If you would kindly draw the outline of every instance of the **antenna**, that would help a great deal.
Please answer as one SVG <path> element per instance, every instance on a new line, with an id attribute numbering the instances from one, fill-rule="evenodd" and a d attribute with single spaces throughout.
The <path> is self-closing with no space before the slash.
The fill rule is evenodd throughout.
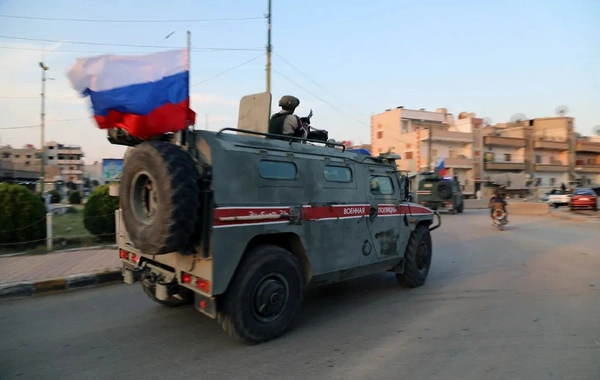
<path id="1" fill-rule="evenodd" d="M 491 126 L 492 124 L 492 119 L 490 117 L 487 117 L 483 118 L 483 126 L 486 127 Z"/>
<path id="2" fill-rule="evenodd" d="M 598 136 L 600 136 L 600 125 L 596 125 L 593 129 L 593 133 Z"/>
<path id="3" fill-rule="evenodd" d="M 519 123 L 527 119 L 526 115 L 525 115 L 522 113 L 518 113 L 511 116 L 510 121 L 513 123 Z"/>
<path id="4" fill-rule="evenodd" d="M 556 115 L 561 116 L 559 117 L 565 116 L 568 112 L 569 111 L 567 106 L 563 105 L 559 105 L 555 110 Z"/>

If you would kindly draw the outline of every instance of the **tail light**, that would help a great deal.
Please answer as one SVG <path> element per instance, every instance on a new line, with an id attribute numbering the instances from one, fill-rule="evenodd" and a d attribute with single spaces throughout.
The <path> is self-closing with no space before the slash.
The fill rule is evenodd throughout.
<path id="1" fill-rule="evenodd" d="M 136 264 L 138 264 L 139 260 L 139 257 L 135 254 L 134 254 L 122 249 L 119 250 L 119 255 L 120 259 L 130 261 Z"/>
<path id="2" fill-rule="evenodd" d="M 205 279 L 198 277 L 192 275 L 188 273 L 182 272 L 181 278 L 181 282 L 185 284 L 188 284 L 195 287 L 203 292 L 208 293 L 210 292 L 211 285 L 209 281 Z"/>
<path id="3" fill-rule="evenodd" d="M 498 210 L 496 212 L 496 216 L 501 216 L 502 215 L 502 211 Z"/>

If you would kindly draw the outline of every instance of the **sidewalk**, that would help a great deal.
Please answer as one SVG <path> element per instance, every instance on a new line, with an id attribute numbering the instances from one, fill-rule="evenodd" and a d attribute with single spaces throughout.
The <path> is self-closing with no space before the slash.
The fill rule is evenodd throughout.
<path id="1" fill-rule="evenodd" d="M 121 269 L 121 262 L 119 258 L 117 249 L 102 249 L 100 250 L 87 250 L 7 257 L 0 257 L 0 297 L 18 295 L 31 295 L 46 292 L 54 292 L 65 291 L 70 289 L 113 282 L 122 282 Z"/>

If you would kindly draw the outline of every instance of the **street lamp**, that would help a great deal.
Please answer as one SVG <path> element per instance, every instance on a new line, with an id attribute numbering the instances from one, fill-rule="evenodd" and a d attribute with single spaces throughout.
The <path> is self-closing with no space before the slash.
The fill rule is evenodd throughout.
<path id="1" fill-rule="evenodd" d="M 42 83 L 41 96 L 41 115 L 40 113 L 41 121 L 40 125 L 41 129 L 41 165 L 40 176 L 41 174 L 40 183 L 40 194 L 44 194 L 45 168 L 44 166 L 45 162 L 44 158 L 45 154 L 45 97 L 46 71 L 50 68 L 42 62 L 38 62 L 41 69 L 41 79 Z"/>

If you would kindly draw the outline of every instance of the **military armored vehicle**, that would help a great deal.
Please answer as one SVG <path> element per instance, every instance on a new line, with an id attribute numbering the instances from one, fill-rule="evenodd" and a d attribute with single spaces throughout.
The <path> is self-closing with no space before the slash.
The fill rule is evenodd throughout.
<path id="1" fill-rule="evenodd" d="M 443 209 L 447 210 L 452 214 L 464 212 L 464 196 L 460 189 L 460 185 L 456 179 L 441 176 L 438 172 L 423 172 L 418 174 L 416 182 L 418 187 L 416 194 L 416 202 L 433 210 L 439 210 Z"/>
<path id="2" fill-rule="evenodd" d="M 144 291 L 153 301 L 166 306 L 194 305 L 197 310 L 216 320 L 234 338 L 246 344 L 255 344 L 279 337 L 287 331 L 299 309 L 306 287 L 333 283 L 384 271 L 394 272 L 400 284 L 414 288 L 425 284 L 432 258 L 432 244 L 430 232 L 441 225 L 440 216 L 429 209 L 406 201 L 408 194 L 408 178 L 399 174 L 395 162 L 398 156 L 372 156 L 346 151 L 342 144 L 296 138 L 284 141 L 259 130 L 266 129 L 270 109 L 256 111 L 253 107 L 270 105 L 271 94 L 265 93 L 242 98 L 239 128 L 227 128 L 219 131 L 191 130 L 150 141 L 137 141 L 111 133 L 111 142 L 129 145 L 120 184 L 111 194 L 120 196 L 120 207 L 116 214 L 119 254 L 123 264 L 124 281 L 129 284 L 140 281 Z"/>

